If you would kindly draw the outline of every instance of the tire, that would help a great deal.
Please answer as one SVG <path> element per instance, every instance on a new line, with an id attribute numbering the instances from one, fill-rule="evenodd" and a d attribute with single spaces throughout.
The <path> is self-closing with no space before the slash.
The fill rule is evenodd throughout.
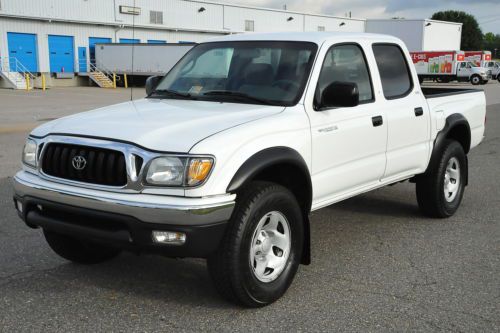
<path id="1" fill-rule="evenodd" d="M 292 282 L 301 260 L 304 237 L 303 217 L 298 202 L 292 193 L 284 187 L 272 182 L 253 182 L 241 192 L 227 230 L 219 248 L 208 260 L 208 269 L 217 290 L 223 297 L 232 302 L 248 307 L 261 307 L 274 302 L 284 294 Z M 275 241 L 286 239 L 288 234 L 288 247 L 283 242 L 277 246 Z M 267 263 L 267 259 L 274 260 L 276 269 L 268 268 L 272 262 Z M 268 238 L 263 238 L 259 240 L 262 235 L 258 230 L 264 230 Z"/>
<path id="2" fill-rule="evenodd" d="M 470 79 L 471 84 L 474 85 L 479 85 L 482 81 L 481 77 L 478 75 L 472 75 Z"/>
<path id="3" fill-rule="evenodd" d="M 81 264 L 97 264 L 112 259 L 120 254 L 121 250 L 104 246 L 90 241 L 85 241 L 69 236 L 50 231 L 44 229 L 44 234 L 45 238 L 52 250 L 60 256 L 70 261 Z"/>
<path id="4" fill-rule="evenodd" d="M 446 218 L 452 216 L 456 211 L 460 205 L 464 193 L 468 171 L 467 166 L 466 156 L 460 143 L 453 140 L 446 140 L 438 161 L 431 162 L 426 173 L 417 178 L 416 187 L 417 200 L 420 210 L 426 215 L 430 217 L 441 218 Z"/>

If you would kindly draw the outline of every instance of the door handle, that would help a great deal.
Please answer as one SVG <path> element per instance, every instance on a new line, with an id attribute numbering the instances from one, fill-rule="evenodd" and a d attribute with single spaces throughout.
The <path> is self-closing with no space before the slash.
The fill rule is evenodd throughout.
<path id="1" fill-rule="evenodd" d="M 415 116 L 420 117 L 418 116 L 422 116 L 424 112 L 422 107 L 418 107 L 414 109 Z"/>
<path id="2" fill-rule="evenodd" d="M 382 125 L 383 124 L 383 120 L 382 116 L 375 116 L 373 117 L 372 118 L 372 123 L 374 127 L 377 127 Z"/>

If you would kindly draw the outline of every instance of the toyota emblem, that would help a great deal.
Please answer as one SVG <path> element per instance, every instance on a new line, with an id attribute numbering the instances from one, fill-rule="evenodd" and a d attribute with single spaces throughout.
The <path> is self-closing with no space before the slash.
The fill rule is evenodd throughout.
<path id="1" fill-rule="evenodd" d="M 82 156 L 78 155 L 78 156 L 73 157 L 72 161 L 72 165 L 74 168 L 75 169 L 79 171 L 83 170 L 86 166 L 87 162 L 85 158 Z"/>

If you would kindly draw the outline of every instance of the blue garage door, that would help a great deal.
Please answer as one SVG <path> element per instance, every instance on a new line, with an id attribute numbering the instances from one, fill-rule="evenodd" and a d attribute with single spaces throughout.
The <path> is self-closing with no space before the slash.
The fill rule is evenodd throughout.
<path id="1" fill-rule="evenodd" d="M 109 38 L 95 37 L 90 37 L 89 40 L 89 58 L 91 63 L 94 64 L 95 64 L 95 45 L 99 43 L 101 44 L 106 43 L 111 43 L 113 39 Z"/>
<path id="2" fill-rule="evenodd" d="M 17 33 L 9 32 L 7 33 L 8 41 L 9 57 L 17 59 L 28 71 L 33 72 L 38 72 L 37 49 L 36 45 L 37 43 L 37 36 L 34 34 Z M 11 59 L 10 63 L 11 71 L 19 71 L 22 69 L 17 68 L 15 60 Z"/>
<path id="3" fill-rule="evenodd" d="M 74 45 L 72 36 L 67 36 L 49 35 L 48 38 L 49 46 L 50 72 L 74 72 Z"/>
<path id="4" fill-rule="evenodd" d="M 120 38 L 120 43 L 131 44 L 141 43 L 139 39 L 132 39 L 124 38 Z"/>

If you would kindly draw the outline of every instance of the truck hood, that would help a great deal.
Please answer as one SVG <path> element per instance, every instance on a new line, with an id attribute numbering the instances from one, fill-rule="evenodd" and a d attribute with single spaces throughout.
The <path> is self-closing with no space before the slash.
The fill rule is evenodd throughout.
<path id="1" fill-rule="evenodd" d="M 152 150 L 185 153 L 189 152 L 193 145 L 207 137 L 232 127 L 282 112 L 284 107 L 263 105 L 166 99 L 142 99 L 102 108 L 66 117 L 44 124 L 32 131 L 31 135 L 41 137 L 51 134 L 63 134 L 80 135 L 127 141 Z"/>

